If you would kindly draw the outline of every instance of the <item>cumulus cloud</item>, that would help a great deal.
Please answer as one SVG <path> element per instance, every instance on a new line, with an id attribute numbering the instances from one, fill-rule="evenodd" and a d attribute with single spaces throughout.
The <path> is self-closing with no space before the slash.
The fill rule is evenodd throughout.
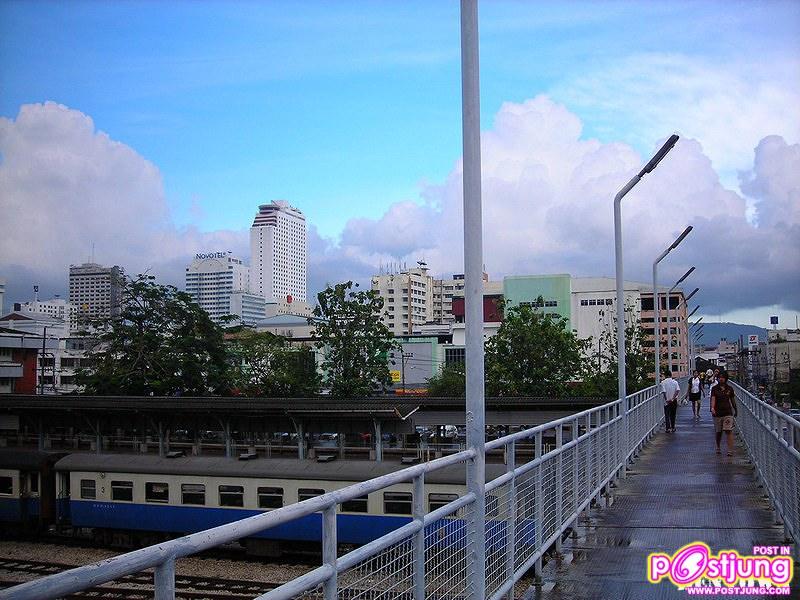
<path id="1" fill-rule="evenodd" d="M 148 269 L 165 281 L 182 285 L 185 263 L 200 250 L 230 250 L 245 257 L 249 254 L 247 229 L 206 232 L 173 226 L 158 168 L 127 146 L 96 130 L 90 117 L 55 103 L 22 106 L 17 119 L 0 119 L 0 212 L 5 218 L 0 244 L 0 274 L 9 280 L 10 299 L 28 299 L 32 282 L 41 284 L 43 295 L 65 292 L 68 264 L 85 261 L 94 242 L 98 262 L 124 265 L 130 274 Z M 683 138 L 655 172 L 645 178 L 623 202 L 626 278 L 648 281 L 652 261 L 688 223 L 696 230 L 663 265 L 664 282 L 677 279 L 690 264 L 698 268 L 692 282 L 701 286 L 700 302 L 709 314 L 776 304 L 791 310 L 800 310 L 800 146 L 775 135 L 756 140 L 749 163 L 740 170 L 740 193 L 724 187 L 705 148 L 695 139 Z M 484 254 L 490 275 L 567 272 L 576 275 L 613 275 L 612 196 L 640 167 L 645 158 L 625 143 L 604 143 L 584 137 L 582 120 L 564 106 L 543 95 L 520 103 L 505 103 L 497 113 L 493 126 L 483 134 Z M 380 219 L 350 219 L 338 240 L 322 237 L 312 225 L 309 229 L 309 291 L 311 296 L 326 284 L 351 279 L 365 283 L 381 262 L 425 259 L 436 273 L 457 273 L 463 270 L 461 161 L 442 182 L 422 185 L 419 200 L 392 204 Z"/>
<path id="2" fill-rule="evenodd" d="M 653 174 L 645 178 L 623 202 L 626 277 L 649 281 L 652 261 L 688 223 L 695 225 L 695 231 L 663 267 L 664 281 L 677 278 L 690 264 L 696 265 L 704 309 L 715 312 L 777 304 L 793 309 L 800 307 L 800 146 L 787 144 L 781 137 L 771 135 L 757 145 L 752 169 L 742 174 L 742 188 L 755 203 L 757 222 L 747 220 L 748 199 L 723 186 L 700 142 L 684 138 Z M 582 123 L 576 115 L 543 95 L 525 102 L 503 104 L 491 129 L 483 133 L 484 257 L 491 274 L 567 272 L 577 275 L 613 275 L 613 229 L 611 200 L 616 192 L 640 167 L 644 159 L 627 145 L 582 138 Z M 430 265 L 444 273 L 462 270 L 461 211 L 461 163 L 457 163 L 443 184 L 423 187 L 424 204 L 397 203 L 380 219 L 350 221 L 342 234 L 343 249 L 374 263 L 391 255 L 411 262 L 423 253 Z M 413 234 L 406 240 L 413 250 L 395 239 L 393 225 L 424 219 L 425 239 Z"/>
<path id="3" fill-rule="evenodd" d="M 0 267 L 9 284 L 9 299 L 28 299 L 31 295 L 31 284 L 40 284 L 43 295 L 65 292 L 69 264 L 87 261 L 94 244 L 96 261 L 122 265 L 131 273 L 150 270 L 168 281 L 182 284 L 186 259 L 201 249 L 221 249 L 241 252 L 247 250 L 246 231 L 201 232 L 194 228 L 179 229 L 172 225 L 159 169 L 128 146 L 97 130 L 90 116 L 56 103 L 22 105 L 16 119 L 0 118 L 0 203 L 5 220 L 0 238 Z"/>

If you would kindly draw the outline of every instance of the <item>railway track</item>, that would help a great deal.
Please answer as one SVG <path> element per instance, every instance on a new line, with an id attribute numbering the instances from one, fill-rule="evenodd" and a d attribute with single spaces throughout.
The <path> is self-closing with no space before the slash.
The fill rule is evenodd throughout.
<path id="1" fill-rule="evenodd" d="M 219 599 L 242 600 L 250 600 L 280 585 L 279 583 L 256 582 L 222 578 L 181 575 L 175 574 L 176 598 L 188 600 L 214 600 Z M 126 576 L 109 583 L 86 590 L 80 593 L 68 596 L 68 598 L 89 598 L 109 600 L 115 599 L 126 600 L 148 599 L 153 597 L 153 574 L 144 572 Z M 33 576 L 26 580 L 53 574 L 76 567 L 75 565 L 31 560 L 2 558 L 0 562 L 0 587 L 7 588 L 22 582 L 8 578 L 8 573 L 20 573 Z"/>

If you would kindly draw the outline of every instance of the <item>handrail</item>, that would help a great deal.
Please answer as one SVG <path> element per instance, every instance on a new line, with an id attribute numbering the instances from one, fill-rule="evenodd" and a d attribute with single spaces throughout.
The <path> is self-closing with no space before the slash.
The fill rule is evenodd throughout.
<path id="1" fill-rule="evenodd" d="M 800 421 L 761 400 L 738 384 L 731 382 L 736 392 L 737 399 L 742 408 L 737 418 L 737 429 L 755 468 L 758 479 L 762 483 L 779 518 L 783 522 L 786 535 L 795 542 L 795 550 L 800 542 Z"/>
<path id="2" fill-rule="evenodd" d="M 323 565 L 263 595 L 262 600 L 286 600 L 323 585 L 325 598 L 333 598 L 347 586 L 380 585 L 381 577 L 397 586 L 400 572 L 409 579 L 407 593 L 417 600 L 426 596 L 428 588 L 442 586 L 434 595 L 441 596 L 454 582 L 445 580 L 454 569 L 453 560 L 463 572 L 471 567 L 460 551 L 474 542 L 486 544 L 487 568 L 485 597 L 497 597 L 502 590 L 507 590 L 531 567 L 540 574 L 543 555 L 552 543 L 560 548 L 561 538 L 575 523 L 581 511 L 600 498 L 658 426 L 662 418 L 657 387 L 651 387 L 626 397 L 485 443 L 486 450 L 504 449 L 507 471 L 486 485 L 487 520 L 485 540 L 473 540 L 459 511 L 470 510 L 476 499 L 470 492 L 427 514 L 423 503 L 425 474 L 474 459 L 474 450 L 466 450 L 333 491 L 311 499 L 47 577 L 0 591 L 0 598 L 19 600 L 54 598 L 70 594 L 155 566 L 155 599 L 174 599 L 174 560 L 226 543 L 252 536 L 262 531 L 322 511 Z M 340 557 L 336 552 L 336 506 L 341 503 L 409 480 L 414 482 L 414 512 L 412 521 Z M 534 457 L 524 463 L 516 463 L 516 445 L 522 441 L 534 443 Z M 414 568 L 384 572 L 375 564 L 391 564 L 396 554 L 396 562 L 406 561 Z M 343 578 L 372 567 L 380 575 L 348 583 Z M 543 437 L 546 432 L 553 432 L 557 443 L 545 452 Z M 444 542 L 447 552 L 437 549 Z M 623 419 L 626 409 L 631 418 Z"/>

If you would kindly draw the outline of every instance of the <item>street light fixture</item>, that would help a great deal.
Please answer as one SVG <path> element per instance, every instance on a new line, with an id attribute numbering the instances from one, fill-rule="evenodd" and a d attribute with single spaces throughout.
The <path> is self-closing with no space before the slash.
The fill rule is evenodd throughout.
<path id="1" fill-rule="evenodd" d="M 672 350 L 672 320 L 671 297 L 672 292 L 696 269 L 693 265 L 669 290 L 667 296 L 667 315 L 668 347 L 668 363 L 670 375 L 673 373 Z M 676 311 L 680 306 L 680 302 L 676 304 Z"/>
<path id="2" fill-rule="evenodd" d="M 691 325 L 692 328 L 696 326 L 703 321 L 703 317 L 700 317 L 699 319 L 692 324 Z"/>
<path id="3" fill-rule="evenodd" d="M 623 274 L 621 202 L 625 195 L 647 174 L 651 173 L 666 155 L 674 146 L 679 139 L 679 135 L 673 134 L 668 139 L 640 172 L 629 181 L 616 195 L 614 199 L 615 260 L 616 274 L 616 293 L 618 372 L 618 397 L 624 401 L 626 395 L 625 348 L 625 338 Z M 627 433 L 627 406 L 624 406 L 622 411 L 624 416 L 623 425 Z"/>
<path id="4" fill-rule="evenodd" d="M 655 371 L 655 384 L 660 383 L 661 376 L 660 371 L 660 354 L 661 332 L 660 309 L 660 296 L 658 292 L 657 282 L 658 276 L 658 264 L 673 250 L 679 245 L 692 230 L 693 226 L 688 226 L 668 248 L 657 257 L 653 264 L 653 284 L 654 317 L 655 328 L 654 326 Z"/>
<path id="5" fill-rule="evenodd" d="M 702 306 L 698 305 L 687 315 L 687 321 L 688 323 L 688 319 L 692 317 L 697 310 Z"/>

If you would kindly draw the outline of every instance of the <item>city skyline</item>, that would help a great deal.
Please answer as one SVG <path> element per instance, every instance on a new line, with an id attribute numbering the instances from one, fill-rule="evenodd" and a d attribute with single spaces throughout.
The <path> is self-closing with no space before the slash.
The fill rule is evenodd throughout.
<path id="1" fill-rule="evenodd" d="M 309 221 L 309 290 L 312 296 L 324 283 L 352 279 L 366 284 L 382 262 L 428 260 L 436 276 L 461 272 L 457 3 L 426 5 L 403 5 L 376 4 L 364 12 L 357 4 L 258 7 L 231 10 L 223 5 L 166 4 L 157 19 L 147 3 L 126 11 L 112 5 L 5 4 L 0 6 L 4 95 L 0 102 L 0 198 L 12 225 L 0 246 L 0 276 L 7 280 L 6 303 L 28 300 L 35 282 L 46 296 L 65 292 L 65 267 L 90 255 L 94 243 L 98 262 L 124 265 L 130 274 L 147 269 L 181 287 L 184 267 L 195 253 L 213 248 L 247 256 L 248 226 L 256 206 L 280 198 L 303 210 Z M 800 160 L 800 84 L 797 80 L 800 9 L 793 3 L 751 3 L 732 14 L 723 3 L 545 4 L 536 12 L 526 4 L 500 2 L 481 5 L 486 270 L 493 276 L 569 272 L 576 276 L 612 275 L 611 198 L 616 187 L 674 130 L 683 137 L 663 167 L 625 202 L 626 279 L 648 281 L 650 262 L 687 223 L 696 230 L 663 266 L 663 281 L 675 280 L 689 265 L 697 265 L 699 315 L 767 326 L 772 313 L 791 326 L 800 307 L 798 175 Z M 202 46 L 187 36 L 165 34 L 184 20 L 210 41 Z M 226 34 L 234 28 L 241 33 L 235 42 Z M 30 39 L 45 40 L 34 52 Z"/>

